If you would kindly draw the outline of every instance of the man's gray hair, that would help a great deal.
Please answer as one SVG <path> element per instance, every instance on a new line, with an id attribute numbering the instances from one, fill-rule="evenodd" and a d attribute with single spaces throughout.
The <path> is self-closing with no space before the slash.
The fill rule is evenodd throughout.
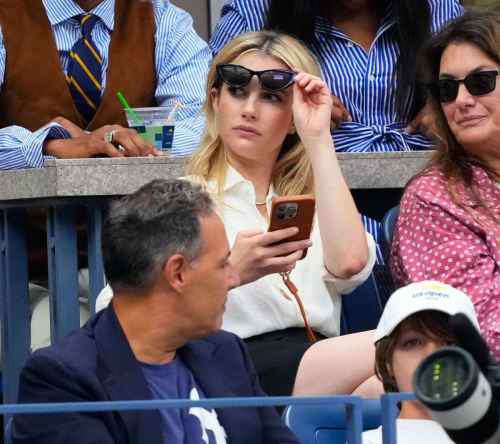
<path id="1" fill-rule="evenodd" d="M 114 292 L 122 292 L 138 295 L 151 288 L 171 256 L 175 254 L 182 254 L 192 266 L 204 248 L 200 217 L 214 210 L 211 198 L 200 186 L 184 180 L 154 180 L 141 188 L 136 192 L 112 203 L 108 216 L 103 226 L 101 240 L 104 266 L 106 277 Z"/>

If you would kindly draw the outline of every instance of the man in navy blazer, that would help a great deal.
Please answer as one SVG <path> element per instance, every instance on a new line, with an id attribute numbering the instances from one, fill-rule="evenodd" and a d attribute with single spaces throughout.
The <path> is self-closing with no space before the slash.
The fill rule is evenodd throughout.
<path id="1" fill-rule="evenodd" d="M 157 180 L 113 204 L 102 231 L 102 247 L 106 276 L 114 291 L 114 299 L 109 307 L 92 317 L 82 329 L 73 332 L 60 342 L 36 352 L 29 358 L 21 374 L 19 403 L 46 402 L 113 401 L 159 399 L 264 396 L 245 345 L 237 336 L 220 330 L 228 290 L 239 284 L 239 278 L 228 260 L 230 252 L 223 224 L 215 212 L 209 195 L 188 182 L 177 180 Z M 164 444 L 168 443 L 211 444 L 299 443 L 272 407 L 247 407 L 210 410 L 200 408 L 136 411 L 15 415 L 12 431 L 13 443 L 116 444 Z"/>

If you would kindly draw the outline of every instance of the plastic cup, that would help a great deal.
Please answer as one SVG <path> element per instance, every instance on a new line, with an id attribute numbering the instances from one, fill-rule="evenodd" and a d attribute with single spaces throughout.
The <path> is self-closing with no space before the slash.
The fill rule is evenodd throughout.
<path id="1" fill-rule="evenodd" d="M 161 150 L 166 154 L 171 154 L 175 127 L 179 108 L 177 107 L 153 107 L 149 108 L 132 108 L 132 111 L 140 122 L 138 124 L 128 109 L 124 110 L 130 128 L 135 130 L 147 141 Z"/>

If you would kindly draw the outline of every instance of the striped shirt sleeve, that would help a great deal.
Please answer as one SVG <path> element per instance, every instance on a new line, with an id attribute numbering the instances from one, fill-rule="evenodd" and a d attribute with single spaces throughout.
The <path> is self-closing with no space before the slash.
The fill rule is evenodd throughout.
<path id="1" fill-rule="evenodd" d="M 35 132 L 31 132 L 24 128 L 17 126 L 11 126 L 0 130 L 0 170 L 7 170 L 27 168 L 40 168 L 44 166 L 45 159 L 53 159 L 54 157 L 42 155 L 44 141 L 48 138 L 55 139 L 68 139 L 72 137 L 70 133 L 63 127 L 55 123 L 52 123 Z"/>
<path id="2" fill-rule="evenodd" d="M 178 119 L 175 129 L 172 154 L 182 156 L 187 155 L 197 147 L 204 131 L 204 118 L 197 115 L 205 98 L 205 87 L 208 71 L 212 57 L 209 47 L 196 33 L 193 27 L 193 22 L 189 14 L 167 2 L 163 3 L 163 10 L 158 10 L 159 3 L 155 2 L 155 11 L 158 27 L 157 35 L 156 62 L 158 77 L 156 95 L 158 106 L 172 106 L 171 99 L 175 100 L 187 107 L 180 110 Z"/>
<path id="3" fill-rule="evenodd" d="M 245 33 L 248 29 L 245 17 L 234 7 L 234 2 L 228 2 L 223 8 L 221 12 L 221 17 L 216 26 L 214 33 L 209 42 L 214 58 L 225 45 L 225 44 L 236 36 Z"/>
<path id="4" fill-rule="evenodd" d="M 209 44 L 214 56 L 216 56 L 225 45 L 231 40 L 237 36 L 249 31 L 256 31 L 262 29 L 269 0 L 229 0 L 223 7 L 221 11 L 221 15 Z"/>
<path id="5" fill-rule="evenodd" d="M 6 170 L 26 168 L 39 168 L 44 166 L 44 160 L 51 157 L 42 155 L 43 143 L 47 138 L 62 139 L 72 137 L 67 130 L 55 123 L 53 123 L 35 132 L 31 132 L 19 126 L 11 126 L 0 130 L 0 170 Z M 6 53 L 3 41 L 3 34 L 0 27 L 0 90 L 4 80 L 6 59 Z"/>
<path id="6" fill-rule="evenodd" d="M 430 0 L 431 12 L 431 30 L 434 34 L 436 32 L 444 25 L 449 21 L 462 15 L 465 11 L 458 0 Z"/>

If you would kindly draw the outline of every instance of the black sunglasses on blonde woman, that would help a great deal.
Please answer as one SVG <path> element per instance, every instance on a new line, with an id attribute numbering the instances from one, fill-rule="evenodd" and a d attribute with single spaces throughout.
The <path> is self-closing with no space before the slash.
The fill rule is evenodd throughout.
<path id="1" fill-rule="evenodd" d="M 260 84 L 266 91 L 275 92 L 281 91 L 289 87 L 293 84 L 293 79 L 296 75 L 296 73 L 290 70 L 274 69 L 259 71 L 254 71 L 243 66 L 234 64 L 221 64 L 216 65 L 217 72 L 220 79 L 230 86 L 240 88 L 249 84 L 253 76 L 257 76 Z"/>

